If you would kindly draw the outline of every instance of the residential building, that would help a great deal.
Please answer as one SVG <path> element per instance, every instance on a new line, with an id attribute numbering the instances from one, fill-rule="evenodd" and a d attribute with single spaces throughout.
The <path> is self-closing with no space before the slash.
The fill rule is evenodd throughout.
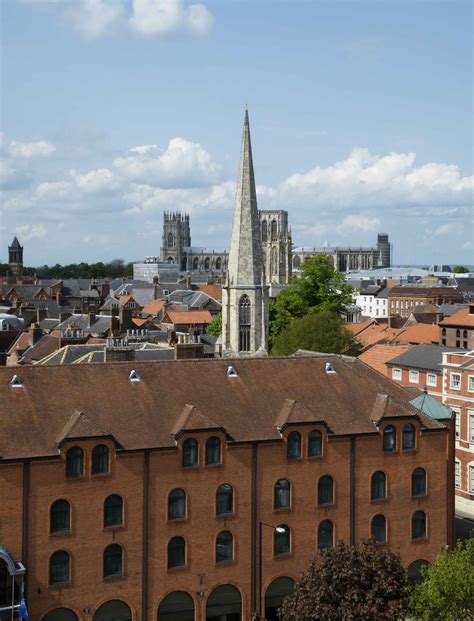
<path id="1" fill-rule="evenodd" d="M 369 285 L 369 286 L 360 291 L 354 292 L 354 302 L 361 310 L 362 316 L 377 319 L 377 318 L 381 319 L 388 318 L 388 287 L 381 285 Z"/>
<path id="2" fill-rule="evenodd" d="M 463 303 L 463 296 L 460 290 L 456 287 L 433 287 L 411 286 L 393 286 L 388 293 L 388 314 L 389 318 L 394 317 L 408 318 L 412 313 L 416 312 L 416 307 L 427 304 L 434 304 L 439 305 L 447 303 Z"/>
<path id="3" fill-rule="evenodd" d="M 250 358 L 40 366 L 0 368 L 0 608 L 18 604 L 22 579 L 30 617 L 33 621 L 146 621 L 170 619 L 223 620 L 276 619 L 276 610 L 310 561 L 339 540 L 354 544 L 370 538 L 400 554 L 403 565 L 413 572 L 436 559 L 441 546 L 453 546 L 454 442 L 449 410 L 439 403 L 444 420 L 431 417 L 413 405 L 412 394 L 356 359 L 332 355 L 302 355 L 289 358 Z"/>
<path id="4" fill-rule="evenodd" d="M 445 318 L 439 323 L 440 337 L 441 344 L 451 347 L 462 348 L 470 350 L 474 350 L 474 303 L 470 303 L 467 307 L 450 316 Z"/>
<path id="5" fill-rule="evenodd" d="M 443 389 L 442 402 L 450 408 L 455 414 L 456 457 L 455 470 L 456 504 L 456 512 L 474 519 L 474 351 L 467 352 L 444 352 L 442 365 L 443 373 Z"/>

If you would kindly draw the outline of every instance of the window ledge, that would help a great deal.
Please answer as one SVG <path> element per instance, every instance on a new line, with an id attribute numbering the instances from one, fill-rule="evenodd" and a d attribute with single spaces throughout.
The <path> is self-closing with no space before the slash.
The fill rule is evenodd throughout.
<path id="1" fill-rule="evenodd" d="M 230 560 L 216 561 L 216 563 L 215 563 L 217 567 L 226 566 L 233 564 L 234 564 L 235 560 L 236 559 L 228 559 Z"/>
<path id="2" fill-rule="evenodd" d="M 187 471 L 199 469 L 199 464 L 194 464 L 196 465 L 182 465 L 182 469 Z"/>
<path id="3" fill-rule="evenodd" d="M 126 577 L 125 576 L 122 572 L 122 574 L 113 575 L 109 576 L 103 576 L 103 581 L 106 582 L 113 582 L 124 579 Z"/>
<path id="4" fill-rule="evenodd" d="M 235 513 L 233 512 L 229 512 L 227 513 L 223 513 L 217 514 L 215 515 L 216 519 L 226 519 L 235 517 Z"/>
<path id="5" fill-rule="evenodd" d="M 119 524 L 121 525 L 115 525 L 103 526 L 103 531 L 106 532 L 121 530 L 125 529 L 125 525 L 123 524 Z"/>
<path id="6" fill-rule="evenodd" d="M 428 541 L 428 539 L 425 535 L 424 537 L 414 538 L 411 539 L 411 542 L 416 544 L 417 543 L 427 543 Z"/>
<path id="7" fill-rule="evenodd" d="M 221 463 L 205 464 L 205 468 L 213 468 L 222 467 L 223 465 L 222 461 Z"/>
<path id="8" fill-rule="evenodd" d="M 321 459 L 323 458 L 323 454 L 319 454 L 321 455 L 308 455 L 308 460 L 316 460 Z"/>
<path id="9" fill-rule="evenodd" d="M 48 588 L 51 589 L 55 589 L 53 590 L 60 589 L 66 587 L 71 587 L 72 585 L 71 581 L 69 579 L 69 581 L 53 583 L 54 584 L 49 584 Z"/>
<path id="10" fill-rule="evenodd" d="M 110 471 L 106 472 L 100 473 L 91 473 L 91 478 L 95 479 L 98 478 L 103 478 L 111 475 Z"/>
<path id="11" fill-rule="evenodd" d="M 285 560 L 289 559 L 293 557 L 293 553 L 291 552 L 286 552 L 288 553 L 274 554 L 273 559 L 274 560 Z"/>
<path id="12" fill-rule="evenodd" d="M 276 513 L 289 513 L 292 511 L 291 507 L 279 507 L 281 508 L 276 508 L 273 510 L 275 514 Z"/>
<path id="13" fill-rule="evenodd" d="M 382 497 L 380 498 L 371 498 L 370 501 L 372 503 L 381 503 L 389 501 L 387 497 Z"/>
<path id="14" fill-rule="evenodd" d="M 69 529 L 70 530 L 57 531 L 50 533 L 51 538 L 52 537 L 71 536 L 72 534 L 71 530 Z"/>
<path id="15" fill-rule="evenodd" d="M 417 450 L 417 447 L 413 448 L 404 448 L 402 449 L 403 453 L 416 453 L 418 449 Z"/>
<path id="16" fill-rule="evenodd" d="M 167 571 L 172 573 L 177 572 L 185 571 L 189 569 L 187 565 L 183 565 L 185 566 L 172 567 L 168 567 L 167 570 Z"/>

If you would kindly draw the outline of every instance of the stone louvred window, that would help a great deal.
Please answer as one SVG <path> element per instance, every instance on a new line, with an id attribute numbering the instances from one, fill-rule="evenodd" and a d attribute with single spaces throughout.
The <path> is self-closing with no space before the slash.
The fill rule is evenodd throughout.
<path id="1" fill-rule="evenodd" d="M 247 295 L 243 295 L 240 300 L 239 305 L 239 351 L 250 351 L 250 347 L 251 311 L 251 302 Z"/>

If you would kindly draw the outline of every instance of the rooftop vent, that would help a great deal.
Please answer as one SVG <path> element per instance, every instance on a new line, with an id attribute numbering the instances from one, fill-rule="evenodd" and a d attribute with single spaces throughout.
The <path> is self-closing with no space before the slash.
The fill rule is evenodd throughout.
<path id="1" fill-rule="evenodd" d="M 326 363 L 325 366 L 325 370 L 326 374 L 335 374 L 336 372 L 335 368 L 330 364 L 332 363 Z"/>
<path id="2" fill-rule="evenodd" d="M 227 373 L 228 377 L 238 377 L 238 374 L 235 368 L 231 366 L 229 366 L 227 370 Z"/>
<path id="3" fill-rule="evenodd" d="M 12 378 L 10 382 L 11 387 L 15 388 L 19 387 L 23 387 L 23 384 L 20 378 L 15 374 Z"/>
<path id="4" fill-rule="evenodd" d="M 134 370 L 132 370 L 129 375 L 129 380 L 133 382 L 137 382 L 141 381 L 141 378 L 139 374 Z"/>

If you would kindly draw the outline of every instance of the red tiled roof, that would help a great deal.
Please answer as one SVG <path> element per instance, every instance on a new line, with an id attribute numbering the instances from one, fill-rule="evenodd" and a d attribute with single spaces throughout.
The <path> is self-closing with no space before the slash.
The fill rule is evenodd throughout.
<path id="1" fill-rule="evenodd" d="M 142 309 L 142 313 L 147 314 L 149 314 L 155 316 L 159 314 L 163 308 L 165 304 L 165 300 L 154 300 L 149 303 Z"/>
<path id="2" fill-rule="evenodd" d="M 0 460 L 58 455 L 57 440 L 75 412 L 81 412 L 94 422 L 93 426 L 107 431 L 126 450 L 176 447 L 172 435 L 186 406 L 192 406 L 214 427 L 222 427 L 234 441 L 281 440 L 276 423 L 287 399 L 296 402 L 299 407 L 290 409 L 291 422 L 325 421 L 330 435 L 377 432 L 371 417 L 378 394 L 389 396 L 384 416 L 418 417 L 427 430 L 446 429 L 443 425 L 422 414 L 409 403 L 412 396 L 405 389 L 355 359 L 331 355 L 283 358 L 223 359 L 184 360 L 163 362 L 124 362 L 99 364 L 9 367 L 0 367 Z M 20 379 L 22 387 L 13 387 L 9 384 L 16 373 Z M 236 369 L 237 376 L 229 377 L 227 373 L 229 363 Z M 141 379 L 133 382 L 128 379 L 133 368 Z M 324 367 L 329 361 L 336 373 L 327 374 Z"/>
<path id="3" fill-rule="evenodd" d="M 408 350 L 409 349 L 408 345 L 391 345 L 377 344 L 365 351 L 358 356 L 359 360 L 360 360 L 372 368 L 384 375 L 386 375 L 387 368 L 385 363 Z"/>
<path id="4" fill-rule="evenodd" d="M 474 314 L 469 314 L 469 308 L 467 308 L 459 311 L 450 317 L 446 318 L 438 325 L 442 326 L 446 325 L 449 326 L 459 326 L 474 327 Z"/>
<path id="5" fill-rule="evenodd" d="M 165 316 L 162 320 L 162 323 L 173 323 L 174 325 L 185 324 L 206 324 L 212 322 L 212 316 L 210 312 L 206 310 L 202 311 L 168 311 Z M 170 321 L 167 321 L 168 317 Z"/>
<path id="6" fill-rule="evenodd" d="M 222 301 L 222 285 L 218 284 L 202 284 L 204 285 L 197 284 L 192 285 L 192 290 L 201 291 L 205 293 L 214 299 L 218 301 Z"/>
<path id="7" fill-rule="evenodd" d="M 361 323 L 349 323 L 345 324 L 345 327 L 354 335 L 358 335 L 370 326 L 376 323 L 374 319 L 367 319 L 367 320 Z"/>
<path id="8" fill-rule="evenodd" d="M 400 331 L 390 342 L 416 344 L 426 343 L 439 344 L 439 330 L 438 325 L 418 323 Z"/>

